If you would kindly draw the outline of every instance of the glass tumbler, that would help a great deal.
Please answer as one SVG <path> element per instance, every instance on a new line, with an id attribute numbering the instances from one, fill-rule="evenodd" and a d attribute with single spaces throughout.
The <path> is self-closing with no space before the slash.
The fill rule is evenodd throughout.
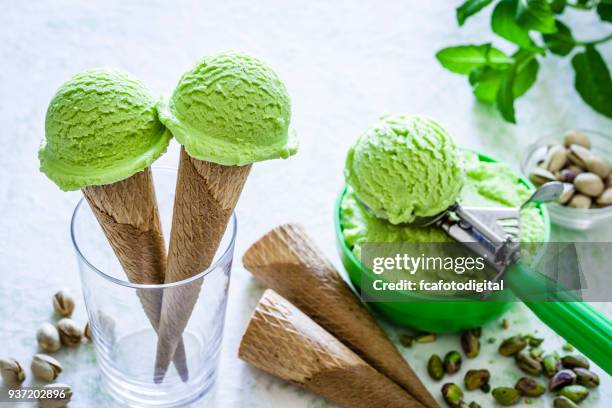
<path id="1" fill-rule="evenodd" d="M 184 406 L 208 400 L 211 395 L 216 375 L 224 325 L 224 320 L 237 225 L 235 215 L 231 218 L 211 267 L 188 279 L 165 285 L 136 284 L 130 283 L 88 204 L 83 198 L 75 208 L 71 225 L 72 242 L 75 248 L 97 361 L 104 387 L 112 397 L 124 406 L 143 407 L 163 407 Z M 154 299 L 163 296 L 164 291 L 176 291 L 180 293 L 200 292 L 191 316 L 182 336 L 182 342 L 185 352 L 184 364 L 175 364 L 176 354 L 161 384 L 154 381 L 155 362 L 158 337 L 142 306 L 141 299 L 145 298 Z M 164 236 L 168 241 L 172 216 L 176 170 L 159 168 L 153 168 L 153 175 Z M 178 365 L 182 366 L 181 374 L 177 369 Z"/>

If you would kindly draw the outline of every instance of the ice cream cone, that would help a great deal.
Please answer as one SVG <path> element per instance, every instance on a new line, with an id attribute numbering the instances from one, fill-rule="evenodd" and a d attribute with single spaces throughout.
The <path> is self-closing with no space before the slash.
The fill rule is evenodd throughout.
<path id="1" fill-rule="evenodd" d="M 150 167 L 124 180 L 107 185 L 83 187 L 82 191 L 120 262 L 130 282 L 140 284 L 164 284 L 166 264 L 166 252 Z M 148 319 L 156 331 L 158 330 L 162 301 L 162 291 L 144 290 L 136 290 Z M 188 377 L 184 346 L 181 340 L 173 360 L 181 378 L 186 381 Z"/>
<path id="2" fill-rule="evenodd" d="M 437 407 L 438 405 L 408 364 L 389 340 L 363 304 L 300 226 L 288 224 L 273 229 L 249 248 L 243 258 L 244 265 L 251 273 L 296 306 L 379 371 L 397 383 L 426 407 Z"/>
<path id="3" fill-rule="evenodd" d="M 165 282 L 175 282 L 194 276 L 207 269 L 211 264 L 252 166 L 226 166 L 191 158 L 183 148 L 181 152 L 174 207 L 174 211 Z M 155 381 L 161 382 L 191 315 L 199 294 L 202 280 L 198 280 L 189 284 L 164 290 L 156 365 Z"/>
<path id="4" fill-rule="evenodd" d="M 364 408 L 381 407 L 389 408 L 394 407 L 423 407 L 410 394 L 373 368 L 338 340 L 285 299 L 272 290 L 266 290 L 255 310 L 240 344 L 239 357 L 249 363 L 265 371 L 346 407 Z"/>

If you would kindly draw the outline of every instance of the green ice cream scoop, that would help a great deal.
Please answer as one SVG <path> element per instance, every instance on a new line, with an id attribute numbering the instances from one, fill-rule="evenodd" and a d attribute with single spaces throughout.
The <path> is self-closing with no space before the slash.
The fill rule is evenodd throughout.
<path id="1" fill-rule="evenodd" d="M 51 101 L 47 112 L 45 126 L 45 137 L 39 151 L 40 169 L 63 190 L 77 190 L 90 185 L 101 185 L 110 184 L 127 178 L 149 166 L 166 151 L 171 135 L 159 120 L 156 109 L 156 100 L 145 86 L 125 72 L 103 69 L 91 69 L 77 74 L 59 88 Z"/>
<path id="2" fill-rule="evenodd" d="M 167 104 L 160 105 L 160 118 L 186 150 L 189 155 L 197 159 L 224 165 L 245 165 L 264 160 L 289 157 L 297 152 L 297 139 L 289 127 L 291 116 L 291 103 L 285 86 L 273 69 L 261 60 L 240 52 L 230 51 L 205 57 L 192 69 L 183 75 Z"/>
<path id="3" fill-rule="evenodd" d="M 394 115 L 383 117 L 363 134 L 350 149 L 347 156 L 344 173 L 347 182 L 359 198 L 376 216 L 388 219 L 392 224 L 409 223 L 414 221 L 416 217 L 428 217 L 442 212 L 455 202 L 463 183 L 464 176 L 457 146 L 444 128 L 433 119 L 417 115 Z"/>

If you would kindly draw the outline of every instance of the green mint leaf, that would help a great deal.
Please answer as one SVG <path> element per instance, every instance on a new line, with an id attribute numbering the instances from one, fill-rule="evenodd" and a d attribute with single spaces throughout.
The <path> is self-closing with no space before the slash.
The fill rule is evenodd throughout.
<path id="1" fill-rule="evenodd" d="M 436 55 L 436 57 L 443 67 L 453 72 L 465 75 L 469 74 L 473 69 L 485 66 L 496 67 L 501 68 L 510 66 L 514 60 L 498 49 L 494 48 L 489 44 L 481 45 L 467 45 L 450 47 L 440 50 Z"/>
<path id="2" fill-rule="evenodd" d="M 584 52 L 576 54 L 572 59 L 572 63 L 575 73 L 575 87 L 582 99 L 596 111 L 612 119 L 612 80 L 606 64 L 599 52 L 592 46 L 587 46 Z"/>
<path id="3" fill-rule="evenodd" d="M 529 30 L 533 30 L 545 33 L 553 33 L 556 31 L 554 15 L 550 6 L 547 0 L 519 0 L 517 5 L 516 18 L 519 24 Z"/>
<path id="4" fill-rule="evenodd" d="M 612 22 L 612 3 L 607 3 L 604 1 L 597 6 L 597 12 L 599 16 L 602 21 L 611 22 Z"/>
<path id="5" fill-rule="evenodd" d="M 575 45 L 575 41 L 572 35 L 570 28 L 557 19 L 555 23 L 557 28 L 557 32 L 552 34 L 543 34 L 542 36 L 547 48 L 553 53 L 559 55 L 564 56 L 570 53 L 573 49 Z"/>
<path id="6" fill-rule="evenodd" d="M 539 62 L 534 58 L 532 53 L 525 53 L 519 52 L 514 56 L 517 60 L 516 77 L 515 75 L 513 86 L 513 94 L 516 99 L 526 93 L 533 85 L 536 82 L 539 69 Z"/>
<path id="7" fill-rule="evenodd" d="M 518 45 L 522 48 L 535 50 L 539 48 L 534 43 L 530 37 L 527 29 L 519 25 L 515 18 L 517 7 L 517 0 L 502 0 L 495 8 L 491 17 L 491 26 L 493 31 L 501 37 Z"/>
<path id="8" fill-rule="evenodd" d="M 515 64 L 508 70 L 502 78 L 501 83 L 496 98 L 496 107 L 503 117 L 507 122 L 516 123 L 514 104 L 514 99 L 515 101 L 513 90 L 517 65 Z"/>
<path id="9" fill-rule="evenodd" d="M 462 26 L 469 17 L 476 14 L 480 11 L 487 6 L 492 3 L 493 0 L 466 0 L 463 4 L 456 9 L 456 16 L 459 26 Z"/>
<path id="10" fill-rule="evenodd" d="M 503 70 L 498 70 L 487 67 L 482 67 L 474 70 L 470 73 L 469 78 L 470 83 L 472 86 L 473 93 L 478 100 L 485 103 L 492 104 L 495 102 L 498 91 L 501 84 L 502 78 L 505 74 Z"/>
<path id="11" fill-rule="evenodd" d="M 560 14 L 564 11 L 567 4 L 567 0 L 553 0 L 550 4 L 551 10 L 556 14 Z"/>

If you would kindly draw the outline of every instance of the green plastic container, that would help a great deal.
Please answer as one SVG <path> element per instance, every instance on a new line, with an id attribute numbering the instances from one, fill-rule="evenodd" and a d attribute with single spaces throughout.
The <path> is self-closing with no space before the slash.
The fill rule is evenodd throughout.
<path id="1" fill-rule="evenodd" d="M 370 302 L 369 306 L 386 319 L 396 324 L 421 331 L 435 333 L 454 332 L 473 327 L 478 327 L 502 315 L 512 304 L 506 300 L 513 296 L 509 290 L 502 293 L 494 293 L 490 301 L 484 302 L 467 297 L 463 298 L 456 297 L 457 301 L 449 301 L 449 297 L 403 292 L 399 294 L 406 301 L 382 302 Z M 338 249 L 343 264 L 355 288 L 360 292 L 362 279 L 362 274 L 367 274 L 364 279 L 375 279 L 375 274 L 361 264 L 345 241 L 341 224 L 341 203 L 346 191 L 345 185 L 336 202 L 334 216 Z M 550 238 L 550 219 L 546 206 L 540 208 L 544 222 L 545 229 L 544 242 L 548 242 Z M 478 153 L 479 160 L 486 162 L 497 162 L 491 157 Z M 527 179 L 521 178 L 521 183 L 533 188 L 533 186 Z"/>

